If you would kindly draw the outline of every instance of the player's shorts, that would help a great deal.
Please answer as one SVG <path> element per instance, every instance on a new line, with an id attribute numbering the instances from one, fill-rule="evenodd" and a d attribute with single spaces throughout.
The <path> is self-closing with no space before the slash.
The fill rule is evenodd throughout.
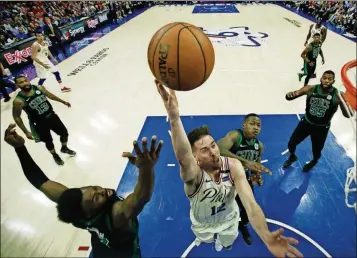
<path id="1" fill-rule="evenodd" d="M 43 142 L 52 142 L 53 140 L 51 133 L 51 131 L 55 132 L 57 135 L 62 136 L 68 135 L 68 133 L 67 129 L 63 123 L 60 119 L 57 114 L 53 113 L 51 113 L 48 117 L 42 120 L 35 122 L 30 121 L 31 127 L 30 125 L 31 130 L 36 142 L 42 141 Z"/>
<path id="2" fill-rule="evenodd" d="M 34 65 L 36 70 L 37 76 L 41 79 L 46 79 L 49 73 L 53 73 L 58 71 L 56 67 L 50 62 L 48 63 L 50 66 L 51 67 L 47 69 L 41 65 L 37 64 L 34 61 Z"/>
<path id="3" fill-rule="evenodd" d="M 202 242 L 207 243 L 211 243 L 215 241 L 214 237 L 217 233 L 217 239 L 223 247 L 227 247 L 231 246 L 234 242 L 238 236 L 238 227 L 240 219 L 239 213 L 238 209 L 227 216 L 219 223 L 199 223 L 193 216 L 191 211 L 190 214 L 190 218 L 192 223 L 191 228 L 196 237 L 195 243 L 197 246 Z"/>

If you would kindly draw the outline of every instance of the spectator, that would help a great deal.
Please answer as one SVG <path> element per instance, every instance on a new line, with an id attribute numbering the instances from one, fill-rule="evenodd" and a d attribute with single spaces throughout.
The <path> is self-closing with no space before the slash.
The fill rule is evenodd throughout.
<path id="1" fill-rule="evenodd" d="M 6 89 L 6 87 L 10 87 L 14 92 L 16 89 L 16 85 L 14 84 L 10 84 L 5 81 L 4 77 L 7 75 L 5 70 L 1 62 L 0 64 L 0 92 L 1 92 L 5 102 L 7 102 L 11 99 Z"/>
<path id="2" fill-rule="evenodd" d="M 18 32 L 15 36 L 17 37 L 15 38 L 22 39 L 28 38 L 28 31 L 24 29 L 24 27 L 22 26 L 18 28 Z"/>
<path id="3" fill-rule="evenodd" d="M 44 17 L 46 25 L 44 27 L 44 34 L 50 39 L 52 43 L 52 47 L 51 51 L 53 51 L 55 55 L 58 55 L 58 51 L 60 48 L 65 56 L 67 55 L 64 45 L 62 44 L 62 40 L 61 38 L 63 37 L 62 33 L 56 24 L 52 23 L 50 17 Z"/>
<path id="4" fill-rule="evenodd" d="M 341 1 L 337 2 L 333 1 L 301 1 L 297 2 L 289 1 L 282 2 L 291 8 L 295 8 L 299 11 L 306 13 L 315 17 L 316 18 L 322 18 L 322 20 L 332 25 L 341 30 L 341 32 L 347 32 L 353 34 L 357 37 L 356 24 L 356 3 L 352 1 Z"/>

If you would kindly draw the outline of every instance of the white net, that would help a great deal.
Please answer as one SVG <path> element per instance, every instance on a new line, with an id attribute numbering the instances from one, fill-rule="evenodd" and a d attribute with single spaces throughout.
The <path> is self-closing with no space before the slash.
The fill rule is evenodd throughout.
<path id="1" fill-rule="evenodd" d="M 354 166 L 346 170 L 345 194 L 345 200 L 347 207 L 352 208 L 354 208 L 357 215 L 357 208 L 356 203 L 357 195 L 357 191 L 356 184 L 357 186 L 356 171 L 356 157 L 352 157 L 354 162 Z M 356 112 L 352 109 L 350 105 L 344 101 L 342 97 L 340 92 L 339 91 L 339 96 L 342 101 L 342 103 L 346 109 L 350 110 L 350 111 L 353 115 L 353 116 L 349 118 L 353 132 L 354 142 L 356 142 Z"/>

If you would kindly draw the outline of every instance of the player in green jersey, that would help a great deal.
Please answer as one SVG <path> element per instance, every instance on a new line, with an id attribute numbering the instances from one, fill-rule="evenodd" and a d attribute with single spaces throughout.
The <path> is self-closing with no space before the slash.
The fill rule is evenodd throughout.
<path id="1" fill-rule="evenodd" d="M 152 195 L 154 186 L 154 168 L 159 156 L 163 142 L 161 140 L 156 148 L 156 136 L 152 136 L 150 148 L 145 137 L 142 140 L 142 150 L 136 141 L 133 143 L 136 156 L 128 152 L 124 152 L 122 156 L 128 158 L 130 163 L 134 165 L 138 168 L 138 180 L 133 193 L 129 194 L 125 199 L 117 196 L 114 189 L 103 188 L 99 186 L 88 186 L 77 188 L 69 188 L 57 182 L 50 180 L 37 165 L 28 152 L 25 146 L 25 140 L 15 132 L 15 124 L 11 124 L 5 132 L 5 141 L 14 148 L 19 158 L 24 174 L 30 183 L 46 195 L 51 200 L 57 204 L 58 217 L 60 221 L 71 224 L 78 228 L 88 230 L 91 234 L 92 253 L 94 258 L 137 258 L 141 257 L 138 232 L 139 228 L 137 217 L 149 201 Z"/>
<path id="2" fill-rule="evenodd" d="M 261 164 L 261 158 L 264 148 L 263 143 L 257 138 L 261 130 L 261 118 L 256 114 L 252 113 L 245 116 L 242 129 L 238 129 L 228 132 L 226 136 L 218 141 L 218 145 L 222 156 L 224 156 L 239 159 L 244 167 L 247 179 L 254 194 L 253 184 L 262 185 L 263 181 L 261 174 L 262 171 L 272 173 L 266 167 Z M 243 204 L 238 194 L 235 199 L 240 209 L 241 220 L 239 224 L 239 230 L 242 234 L 244 240 L 249 246 L 253 243 L 247 227 L 249 220 Z"/>
<path id="3" fill-rule="evenodd" d="M 335 73 L 329 70 L 324 72 L 319 84 L 312 86 L 306 86 L 294 92 L 290 92 L 286 95 L 286 99 L 290 101 L 305 95 L 307 96 L 306 101 L 306 109 L 304 117 L 300 121 L 289 141 L 288 146 L 290 154 L 288 159 L 283 166 L 285 169 L 298 159 L 295 153 L 296 148 L 306 137 L 310 136 L 312 144 L 313 158 L 310 162 L 305 164 L 303 168 L 303 172 L 307 172 L 315 166 L 321 156 L 321 153 L 325 143 L 330 127 L 331 120 L 340 106 L 343 115 L 348 118 L 352 116 L 349 110 L 346 110 L 339 96 L 338 91 L 333 85 L 335 81 Z"/>
<path id="4" fill-rule="evenodd" d="M 67 144 L 69 135 L 67 129 L 57 114 L 55 113 L 51 104 L 48 100 L 48 98 L 62 103 L 70 108 L 71 104 L 61 99 L 45 89 L 43 86 L 36 86 L 31 84 L 24 75 L 20 75 L 15 78 L 15 83 L 20 88 L 20 92 L 17 95 L 13 103 L 13 117 L 15 121 L 25 134 L 28 139 L 44 142 L 48 150 L 52 155 L 55 161 L 59 165 L 63 165 L 64 163 L 60 156 L 56 153 L 51 132 L 52 131 L 59 135 L 62 146 L 61 151 L 63 153 L 69 154 L 71 156 L 75 156 L 76 152 L 68 148 Z M 31 131 L 28 130 L 24 124 L 21 117 L 22 110 L 24 110 L 28 116 L 30 124 Z"/>
<path id="5" fill-rule="evenodd" d="M 319 33 L 315 33 L 313 37 L 313 41 L 309 44 L 308 44 L 304 50 L 301 55 L 304 61 L 304 69 L 303 73 L 299 73 L 298 75 L 299 77 L 299 81 L 301 81 L 302 77 L 306 76 L 304 84 L 304 86 L 308 85 L 309 80 L 313 77 L 314 74 L 316 69 L 316 64 L 319 53 L 320 54 L 322 58 L 322 64 L 326 63 L 325 62 L 324 56 L 321 47 L 322 43 L 321 42 L 321 37 Z"/>

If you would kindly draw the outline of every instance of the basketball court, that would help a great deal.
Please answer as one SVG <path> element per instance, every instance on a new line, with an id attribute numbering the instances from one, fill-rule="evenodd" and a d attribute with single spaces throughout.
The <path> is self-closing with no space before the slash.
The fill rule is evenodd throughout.
<path id="1" fill-rule="evenodd" d="M 25 141 L 30 153 L 49 178 L 70 187 L 94 185 L 118 189 L 118 194 L 125 196 L 133 191 L 137 176 L 136 169 L 120 156 L 123 151 L 132 151 L 132 140 L 156 135 L 165 142 L 161 157 L 156 167 L 156 184 L 152 199 L 140 216 L 140 240 L 143 257 L 266 257 L 271 255 L 250 226 L 253 244 L 247 247 L 240 234 L 231 251 L 216 252 L 213 244 L 193 245 L 194 236 L 190 229 L 189 202 L 185 196 L 177 162 L 170 141 L 170 128 L 163 105 L 147 62 L 146 52 L 150 39 L 157 29 L 170 22 L 183 21 L 203 28 L 213 41 L 216 57 L 215 66 L 211 76 L 203 86 L 193 91 L 177 93 L 184 126 L 187 131 L 204 124 L 209 126 L 216 141 L 229 131 L 241 126 L 244 115 L 254 112 L 262 116 L 262 131 L 259 138 L 265 144 L 264 163 L 273 172 L 272 176 L 264 175 L 265 186 L 256 189 L 256 198 L 267 218 L 270 231 L 283 226 L 286 235 L 300 240 L 299 250 L 307 257 L 354 257 L 356 252 L 356 211 L 346 205 L 345 185 L 348 169 L 355 166 L 356 142 L 351 123 L 339 110 L 332 121 L 332 128 L 318 165 L 307 174 L 302 173 L 302 166 L 312 158 L 310 139 L 305 140 L 296 150 L 300 160 L 284 171 L 281 166 L 287 157 L 287 142 L 305 109 L 305 98 L 287 102 L 284 95 L 303 86 L 296 75 L 302 67 L 301 53 L 311 21 L 277 5 L 239 5 L 233 6 L 219 6 L 200 8 L 193 13 L 194 6 L 155 6 L 115 29 L 111 27 L 97 33 L 91 44 L 82 41 L 73 46 L 75 54 L 58 65 L 64 85 L 73 88 L 71 93 L 61 93 L 53 75 L 45 83 L 45 87 L 71 104 L 71 108 L 52 102 L 55 110 L 69 130 L 69 146 L 77 152 L 76 158 L 64 158 L 65 166 L 57 166 L 43 144 Z M 24 176 L 15 152 L 1 140 L 1 257 L 90 257 L 90 233 L 57 221 L 55 206 L 30 184 Z M 336 74 L 336 87 L 344 91 L 341 78 L 341 68 L 356 57 L 356 43 L 329 30 L 323 48 L 326 62 L 323 66 L 320 59 L 316 69 L 317 79 L 311 79 L 310 84 L 318 83 L 323 71 L 332 69 Z M 13 122 L 10 103 L 1 104 L 1 139 L 8 124 Z M 350 69 L 347 75 L 352 82 L 356 80 L 355 69 Z M 356 203 L 355 192 L 348 197 L 349 204 Z M 57 150 L 61 147 L 58 137 L 54 137 Z M 28 126 L 27 117 L 23 115 L 24 124 Z M 87 65 L 95 55 L 96 62 Z"/>

